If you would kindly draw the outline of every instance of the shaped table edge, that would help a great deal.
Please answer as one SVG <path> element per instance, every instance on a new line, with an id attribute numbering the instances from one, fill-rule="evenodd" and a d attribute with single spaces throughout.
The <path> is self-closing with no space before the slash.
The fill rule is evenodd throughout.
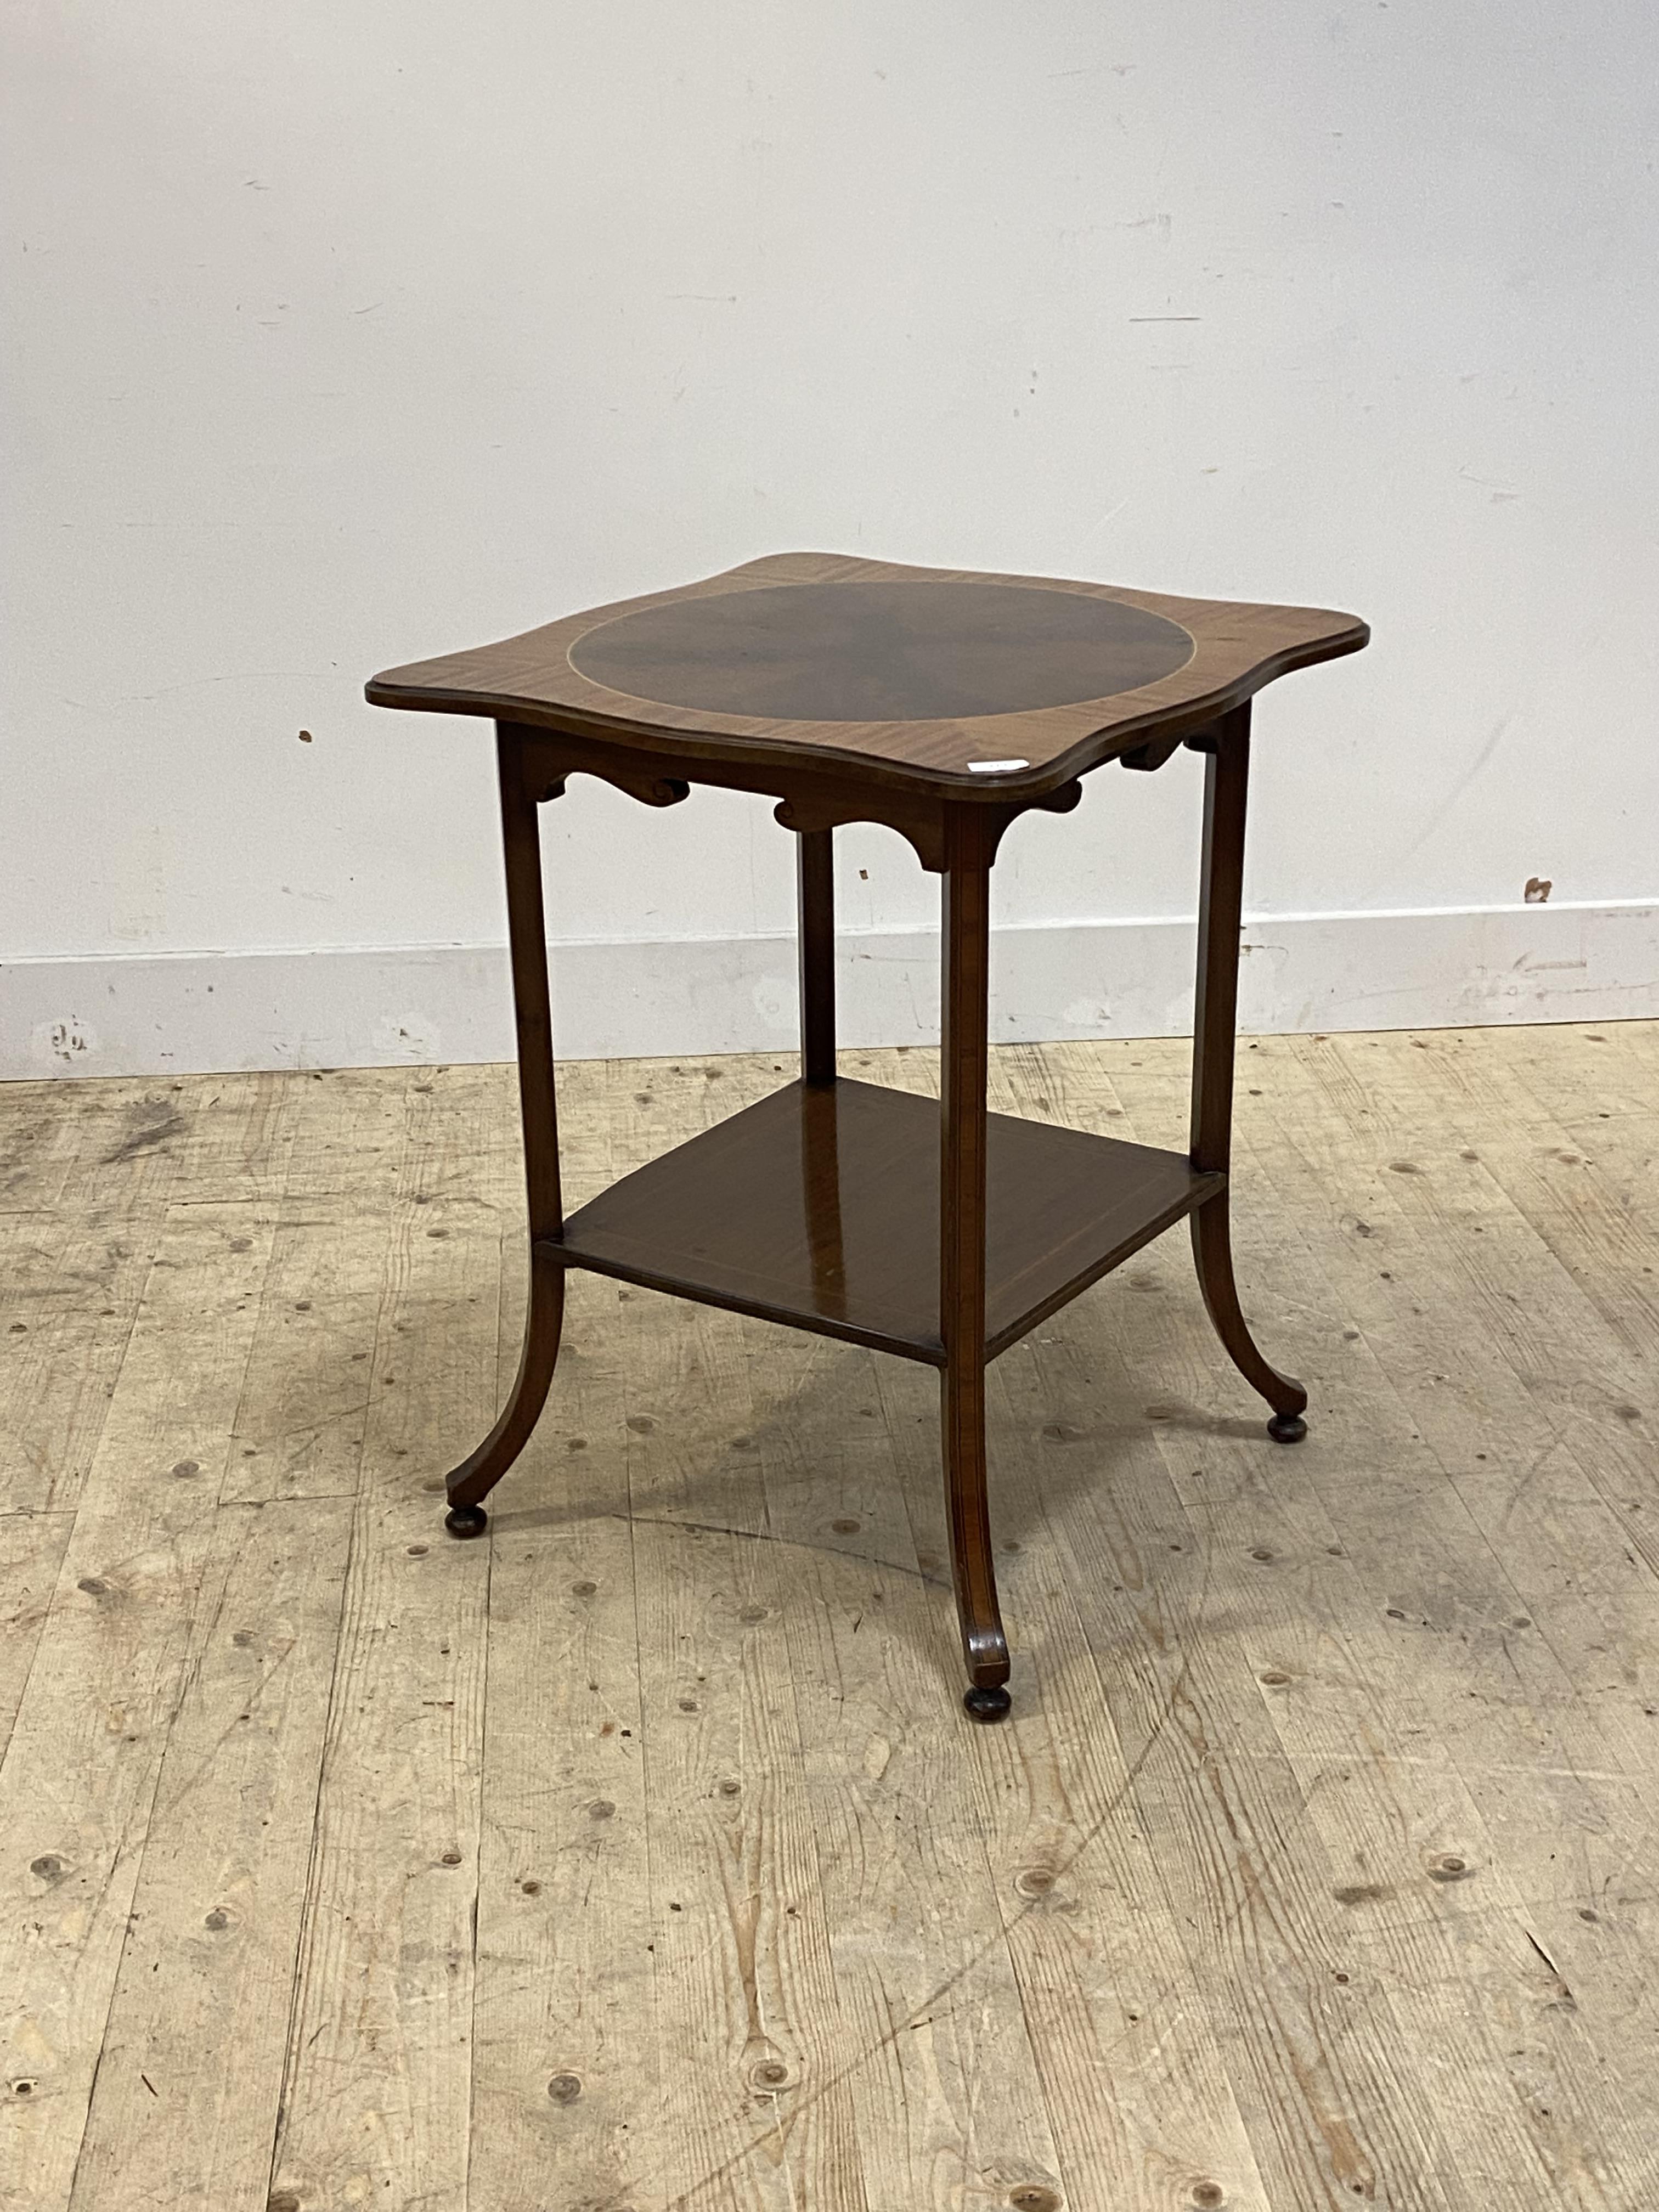
<path id="1" fill-rule="evenodd" d="M 1370 641 L 1370 626 L 1359 618 L 1328 610 L 1285 609 L 1345 626 L 1267 653 L 1207 690 L 1175 703 L 1151 703 L 1121 716 L 1109 715 L 1052 757 L 1029 769 L 994 775 L 943 770 L 800 738 L 753 733 L 738 728 L 691 729 L 504 692 L 468 691 L 395 683 L 403 669 L 386 670 L 365 684 L 364 697 L 373 706 L 484 719 L 559 734 L 609 741 L 661 755 L 694 783 L 699 759 L 764 772 L 809 771 L 857 785 L 868 784 L 951 800 L 1017 802 L 1038 799 L 1156 736 L 1178 736 L 1200 730 L 1241 705 L 1283 675 L 1358 653 Z M 997 726 L 1024 716 L 958 718 L 958 726 L 976 719 L 993 747 Z M 1105 700 L 1031 712 L 1033 717 L 1076 714 L 1080 707 L 1110 707 Z M 1206 641 L 1200 637 L 1190 670 L 1201 659 Z M 880 726 L 848 724 L 854 730 Z"/>

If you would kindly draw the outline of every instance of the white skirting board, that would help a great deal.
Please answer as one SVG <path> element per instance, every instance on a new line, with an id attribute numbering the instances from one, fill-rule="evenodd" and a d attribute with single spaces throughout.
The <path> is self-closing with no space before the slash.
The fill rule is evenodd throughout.
<path id="1" fill-rule="evenodd" d="M 506 951 L 500 946 L 434 946 L 27 959 L 0 963 L 0 1077 L 130 1075 L 503 1060 L 513 1055 L 513 1030 Z M 1659 1018 L 1659 905 L 1634 903 L 1285 916 L 1246 923 L 1243 941 L 1239 1027 L 1250 1034 Z M 551 948 L 556 1046 L 562 1058 L 657 1056 L 793 1048 L 796 1014 L 793 939 L 760 937 L 565 942 Z M 1195 930 L 1191 921 L 1127 921 L 1009 927 L 993 938 L 993 1039 L 1004 1042 L 1170 1035 L 1190 1027 Z M 840 938 L 840 1038 L 848 1046 L 937 1041 L 939 944 L 935 932 L 848 932 Z"/>

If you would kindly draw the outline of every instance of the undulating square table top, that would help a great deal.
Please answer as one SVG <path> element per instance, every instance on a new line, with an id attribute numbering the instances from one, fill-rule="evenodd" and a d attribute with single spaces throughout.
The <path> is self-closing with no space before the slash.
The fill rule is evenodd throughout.
<path id="1" fill-rule="evenodd" d="M 1179 598 L 1090 582 L 915 567 L 836 555 L 797 553 L 769 556 L 689 585 L 574 614 L 502 641 L 383 672 L 366 689 L 373 704 L 478 715 L 640 744 L 685 757 L 831 766 L 942 791 L 993 787 L 1012 798 L 1046 791 L 1171 727 L 1197 727 L 1287 671 L 1358 650 L 1370 634 L 1357 617 L 1328 610 Z"/>

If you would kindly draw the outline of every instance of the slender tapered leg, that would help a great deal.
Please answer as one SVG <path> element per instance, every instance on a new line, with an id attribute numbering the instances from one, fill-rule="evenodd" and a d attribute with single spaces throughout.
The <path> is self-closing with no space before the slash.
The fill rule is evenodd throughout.
<path id="1" fill-rule="evenodd" d="M 985 1434 L 985 1267 L 989 857 L 993 845 L 986 816 L 964 805 L 949 822 L 943 896 L 944 975 L 941 1091 L 940 1320 L 945 1361 L 941 1379 L 943 1456 L 955 1592 L 964 1656 L 971 1683 L 963 1702 L 971 1717 L 982 1723 L 1000 1720 L 1009 1711 L 1009 1656 L 998 1603 L 988 1506 Z"/>
<path id="2" fill-rule="evenodd" d="M 537 801 L 526 785 L 521 745 L 504 729 L 498 729 L 498 757 L 530 1243 L 530 1285 L 524 1341 L 517 1376 L 501 1414 L 484 1441 L 447 1476 L 447 1530 L 459 1539 L 482 1534 L 488 1522 L 481 1501 L 512 1465 L 532 1432 L 548 1394 L 558 1352 L 563 1311 L 564 1272 L 553 1247 L 562 1226 L 556 1099 Z"/>
<path id="3" fill-rule="evenodd" d="M 798 832 L 798 907 L 801 1081 L 812 1095 L 805 1103 L 801 1126 L 803 1188 L 805 1192 L 815 1304 L 822 1315 L 845 1316 L 847 1298 L 837 1124 L 841 1100 L 836 1087 L 836 997 L 834 960 L 834 896 L 832 830 Z"/>
<path id="4" fill-rule="evenodd" d="M 834 925 L 833 831 L 827 829 L 798 833 L 798 921 L 802 1080 L 811 1085 L 833 1084 L 836 1073 L 836 1003 Z"/>
<path id="5" fill-rule="evenodd" d="M 1205 743 L 1206 754 L 1191 1127 L 1191 1158 L 1198 1169 L 1227 1174 L 1230 1169 L 1237 985 L 1249 744 L 1249 703 L 1225 716 Z M 1294 1442 L 1304 1436 L 1307 1393 L 1301 1382 L 1274 1370 L 1257 1347 L 1242 1312 L 1232 1267 L 1228 1212 L 1229 1190 L 1225 1184 L 1190 1216 L 1195 1266 L 1207 1311 L 1225 1349 L 1247 1380 L 1274 1410 L 1267 1431 L 1278 1441 Z"/>

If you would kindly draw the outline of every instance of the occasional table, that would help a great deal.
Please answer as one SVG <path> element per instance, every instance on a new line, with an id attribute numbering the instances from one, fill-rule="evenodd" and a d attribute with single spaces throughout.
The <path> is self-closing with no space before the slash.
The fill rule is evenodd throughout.
<path id="1" fill-rule="evenodd" d="M 495 720 L 528 1206 L 530 1294 L 521 1365 L 491 1433 L 447 1478 L 447 1529 L 459 1538 L 485 1530 L 483 1500 L 527 1442 L 548 1395 L 560 1340 L 565 1271 L 580 1267 L 923 1362 L 939 1369 L 952 1571 L 973 1718 L 994 1722 L 1008 1713 L 1010 1664 L 994 1578 L 987 1495 L 985 1372 L 988 1362 L 1148 1241 L 1188 1216 L 1201 1294 L 1224 1349 L 1272 1410 L 1268 1435 L 1286 1443 L 1304 1435 L 1305 1389 L 1267 1362 L 1241 1313 L 1229 1249 L 1229 1158 L 1251 696 L 1276 676 L 1363 647 L 1366 625 L 1328 610 L 1190 599 L 1055 579 L 936 569 L 805 552 L 764 558 L 702 581 L 574 615 L 501 642 L 383 672 L 366 687 L 374 704 Z M 658 807 L 683 801 L 695 782 L 768 794 L 798 842 L 801 1063 L 799 1079 L 629 1176 L 567 1218 L 562 1206 L 538 812 L 580 772 Z M 1083 775 L 1109 762 L 1155 770 L 1183 744 L 1206 756 L 1192 1113 L 1185 1154 L 987 1112 L 988 884 L 1000 836 L 1023 811 L 1075 807 Z M 943 883 L 943 1046 L 939 1103 L 837 1076 L 831 838 L 836 825 L 865 820 L 892 826 Z"/>

